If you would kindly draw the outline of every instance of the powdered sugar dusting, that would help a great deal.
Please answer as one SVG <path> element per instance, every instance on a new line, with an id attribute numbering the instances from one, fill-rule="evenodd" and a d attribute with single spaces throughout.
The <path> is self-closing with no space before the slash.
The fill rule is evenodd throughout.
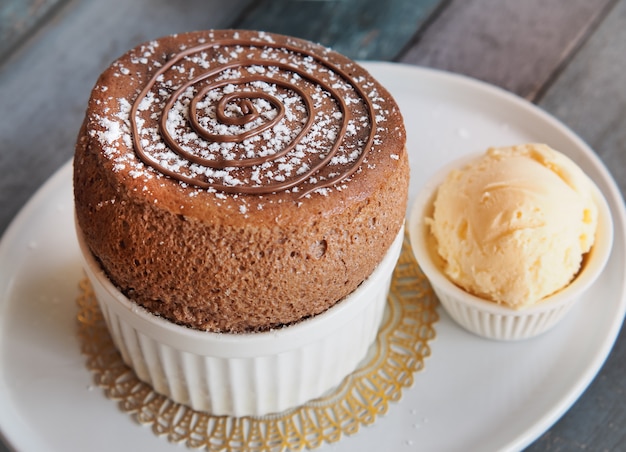
<path id="1" fill-rule="evenodd" d="M 167 68 L 171 57 L 162 59 L 157 41 L 138 48 L 124 61 L 116 63 L 114 76 L 133 78 L 147 67 L 152 73 L 166 68 L 136 105 L 136 112 L 132 118 L 132 106 L 127 99 L 108 98 L 110 114 L 93 118 L 98 127 L 94 133 L 115 171 L 127 171 L 131 177 L 148 179 L 174 174 L 181 175 L 180 182 L 213 193 L 217 199 L 225 197 L 225 192 L 266 187 L 298 194 L 313 192 L 326 197 L 332 190 L 343 190 L 350 179 L 337 183 L 346 171 L 354 172 L 365 160 L 367 152 L 380 152 L 380 132 L 384 130 L 390 112 L 384 109 L 385 101 L 372 81 L 364 77 L 354 80 L 347 79 L 330 65 L 303 52 L 271 45 L 275 42 L 271 34 L 259 33 L 247 41 L 230 41 L 217 47 L 206 46 L 196 51 L 194 46 L 184 46 L 189 53 Z M 239 212 L 245 216 L 249 209 L 242 203 Z M 135 149 L 138 145 L 145 155 L 139 159 Z M 196 196 L 199 190 L 191 190 L 189 196 Z M 172 98 L 165 116 L 161 114 Z M 137 131 L 133 141 L 133 124 Z"/>

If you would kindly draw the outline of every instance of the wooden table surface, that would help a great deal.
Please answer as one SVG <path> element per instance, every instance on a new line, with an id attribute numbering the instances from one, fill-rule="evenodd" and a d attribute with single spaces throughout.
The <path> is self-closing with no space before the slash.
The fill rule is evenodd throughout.
<path id="1" fill-rule="evenodd" d="M 0 233 L 4 231 L 16 214 L 41 184 L 72 156 L 73 145 L 91 88 L 100 72 L 115 58 L 138 43 L 171 33 L 210 28 L 249 28 L 284 33 L 320 42 L 353 58 L 363 60 L 386 60 L 442 69 L 466 75 L 500 86 L 538 105 L 570 127 L 594 149 L 612 173 L 623 194 L 626 189 L 626 0 L 347 0 L 325 1 L 274 0 L 255 1 L 241 0 L 133 0 L 5 0 L 0 5 Z M 602 369 L 582 396 L 559 421 L 527 448 L 531 451 L 599 451 L 626 450 L 626 334 L 622 332 Z"/>

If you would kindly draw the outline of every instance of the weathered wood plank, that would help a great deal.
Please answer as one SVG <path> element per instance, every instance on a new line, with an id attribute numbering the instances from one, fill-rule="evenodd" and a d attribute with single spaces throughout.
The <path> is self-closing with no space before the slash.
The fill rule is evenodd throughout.
<path id="1" fill-rule="evenodd" d="M 392 60 L 412 37 L 420 26 L 442 2 L 438 0 L 342 0 L 320 1 L 268 0 L 257 1 L 233 26 L 240 28 L 256 29 L 299 37 L 326 45 L 354 59 Z"/>
<path id="2" fill-rule="evenodd" d="M 41 22 L 56 8 L 62 5 L 67 0 L 3 0 L 0 4 L 0 58 L 2 58 L 12 51 L 22 40 L 26 39 Z"/>
<path id="3" fill-rule="evenodd" d="M 566 123 L 594 148 L 607 164 L 617 180 L 621 181 L 621 193 L 626 193 L 626 29 L 626 1 L 621 0 L 613 9 L 599 28 L 562 73 L 539 102 L 540 106 L 551 112 Z"/>
<path id="4" fill-rule="evenodd" d="M 502 87 L 531 100 L 594 26 L 614 0 L 527 0 L 523 2 L 516 0 L 454 0 L 430 26 L 412 44 L 399 61 L 443 69 L 468 75 Z"/>
<path id="5" fill-rule="evenodd" d="M 547 91 L 538 104 L 568 125 L 588 143 L 600 156 L 620 186 L 622 194 L 626 194 L 626 73 L 625 68 L 626 58 L 626 0 L 621 0 L 610 12 L 597 30 L 581 49 Z M 624 410 L 626 398 L 626 330 L 623 329 L 609 357 L 598 375 L 575 405 L 545 434 L 530 448 L 529 452 L 552 450 L 584 451 L 593 450 L 623 450 L 626 444 L 626 414 Z"/>

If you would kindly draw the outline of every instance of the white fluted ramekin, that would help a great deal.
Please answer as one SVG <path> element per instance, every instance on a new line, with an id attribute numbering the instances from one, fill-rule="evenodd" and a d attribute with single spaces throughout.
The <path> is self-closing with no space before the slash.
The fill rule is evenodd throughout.
<path id="1" fill-rule="evenodd" d="M 428 226 L 425 222 L 425 217 L 432 217 L 433 205 L 438 187 L 453 168 L 460 168 L 476 155 L 449 164 L 434 174 L 419 192 L 411 209 L 408 224 L 411 247 L 418 263 L 444 308 L 454 321 L 469 331 L 483 337 L 499 340 L 517 340 L 526 339 L 540 335 L 556 325 L 594 282 L 601 273 L 610 255 L 613 239 L 613 225 L 610 210 L 604 197 L 597 187 L 593 185 L 593 196 L 598 208 L 598 226 L 594 245 L 586 257 L 582 268 L 574 280 L 566 287 L 531 306 L 519 309 L 514 309 L 476 296 L 467 292 L 450 281 L 444 273 Z"/>
<path id="2" fill-rule="evenodd" d="M 325 312 L 296 324 L 267 332 L 244 334 L 210 333 L 180 326 L 152 314 L 126 298 L 108 279 L 84 242 L 80 228 L 76 225 L 77 234 L 85 269 L 113 340 L 125 363 L 133 369 L 139 379 L 151 385 L 155 391 L 196 410 L 218 415 L 241 416 L 257 416 L 284 411 L 316 398 L 335 387 L 349 374 L 355 370 L 376 338 L 382 319 L 392 275 L 401 250 L 403 231 L 399 233 L 383 260 L 371 275 L 350 295 Z"/>

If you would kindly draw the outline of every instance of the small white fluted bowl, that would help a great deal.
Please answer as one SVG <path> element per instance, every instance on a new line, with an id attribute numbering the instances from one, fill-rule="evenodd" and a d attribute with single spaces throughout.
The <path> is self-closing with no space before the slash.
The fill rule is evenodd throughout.
<path id="1" fill-rule="evenodd" d="M 467 292 L 449 280 L 443 271 L 440 260 L 434 247 L 430 229 L 425 221 L 425 217 L 432 217 L 433 205 L 438 187 L 453 168 L 459 168 L 477 156 L 473 155 L 449 164 L 436 173 L 421 189 L 412 206 L 408 221 L 409 235 L 413 252 L 418 263 L 444 308 L 454 321 L 469 331 L 482 337 L 498 340 L 517 340 L 526 339 L 540 335 L 556 325 L 594 282 L 601 273 L 610 255 L 613 239 L 613 224 L 610 210 L 604 197 L 598 188 L 593 184 L 593 196 L 598 208 L 598 226 L 594 245 L 586 257 L 582 268 L 574 280 L 566 287 L 531 306 L 520 309 L 514 309 L 476 296 Z"/>
<path id="2" fill-rule="evenodd" d="M 85 269 L 113 340 L 125 363 L 134 370 L 139 379 L 151 385 L 155 391 L 191 408 L 217 415 L 240 416 L 260 416 L 293 408 L 318 397 L 335 387 L 349 374 L 355 370 L 376 338 L 382 319 L 392 275 L 402 247 L 403 231 L 399 233 L 383 260 L 369 277 L 350 295 L 322 314 L 287 327 L 260 333 L 236 334 L 204 332 L 177 325 L 150 313 L 125 297 L 108 279 L 84 242 L 80 228 L 76 225 L 77 234 Z"/>

